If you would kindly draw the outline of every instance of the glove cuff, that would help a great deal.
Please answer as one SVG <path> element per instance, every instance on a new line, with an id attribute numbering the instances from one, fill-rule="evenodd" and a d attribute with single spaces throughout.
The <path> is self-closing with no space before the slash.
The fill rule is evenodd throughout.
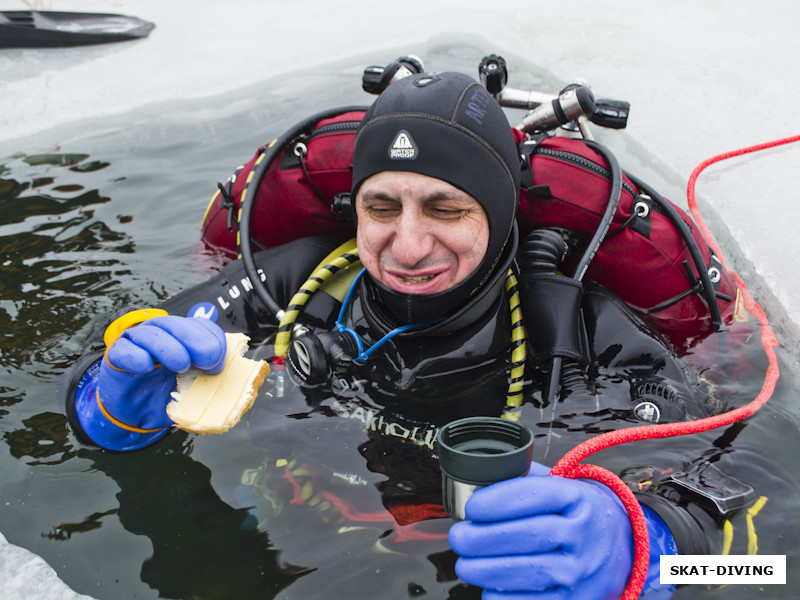
<path id="1" fill-rule="evenodd" d="M 676 554 L 709 554 L 710 550 L 706 534 L 694 518 L 684 509 L 677 506 L 662 496 L 649 493 L 635 493 L 636 498 L 643 507 L 648 507 L 661 518 L 670 532 L 677 547 Z"/>
<path id="2" fill-rule="evenodd" d="M 662 518 L 652 509 L 645 505 L 641 505 L 642 510 L 647 524 L 650 552 L 647 576 L 640 597 L 644 600 L 666 600 L 670 598 L 675 588 L 674 584 L 660 584 L 660 556 L 665 555 L 674 555 L 678 554 L 677 546 L 670 530 Z"/>
<path id="3" fill-rule="evenodd" d="M 110 415 L 104 408 L 99 398 L 97 386 L 102 356 L 93 361 L 83 373 L 76 385 L 74 391 L 67 399 L 67 415 L 77 436 L 85 443 L 113 451 L 126 451 L 137 450 L 151 445 L 169 433 L 170 427 L 148 430 L 133 428 L 122 423 Z"/>
<path id="4" fill-rule="evenodd" d="M 100 411 L 105 418 L 120 429 L 130 432 L 142 434 L 152 434 L 161 431 L 167 427 L 161 427 L 149 429 L 140 428 L 128 425 L 117 419 L 110 414 L 102 402 L 99 389 L 95 387 L 95 397 L 97 405 Z"/>

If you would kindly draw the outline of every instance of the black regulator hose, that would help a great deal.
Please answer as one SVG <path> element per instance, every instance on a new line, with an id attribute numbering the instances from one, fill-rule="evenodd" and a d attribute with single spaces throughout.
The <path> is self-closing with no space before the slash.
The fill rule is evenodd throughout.
<path id="1" fill-rule="evenodd" d="M 600 222 L 585 252 L 577 266 L 573 276 L 577 281 L 581 281 L 591 261 L 595 256 L 607 234 L 620 203 L 622 187 L 622 171 L 616 157 L 609 149 L 595 141 L 584 140 L 585 143 L 597 152 L 606 160 L 611 176 L 611 186 L 605 210 Z"/>
<path id="2" fill-rule="evenodd" d="M 257 296 L 269 311 L 273 313 L 278 323 L 284 310 L 272 297 L 258 274 L 253 256 L 251 240 L 251 223 L 256 194 L 264 178 L 267 171 L 284 149 L 297 138 L 311 130 L 321 120 L 334 117 L 347 112 L 360 111 L 366 111 L 368 107 L 362 106 L 346 106 L 319 112 L 299 122 L 293 126 L 268 146 L 252 171 L 252 176 L 244 188 L 240 198 L 239 235 L 238 249 L 242 259 L 245 271 L 252 284 Z M 252 189 L 252 198 L 248 199 L 248 195 Z"/>

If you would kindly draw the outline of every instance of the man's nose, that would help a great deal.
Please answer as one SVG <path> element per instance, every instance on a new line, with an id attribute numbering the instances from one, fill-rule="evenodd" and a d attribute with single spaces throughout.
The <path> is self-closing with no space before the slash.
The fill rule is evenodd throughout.
<path id="1" fill-rule="evenodd" d="M 434 238 L 418 214 L 405 213 L 398 220 L 392 243 L 392 252 L 398 263 L 404 267 L 410 268 L 416 265 L 432 252 Z"/>

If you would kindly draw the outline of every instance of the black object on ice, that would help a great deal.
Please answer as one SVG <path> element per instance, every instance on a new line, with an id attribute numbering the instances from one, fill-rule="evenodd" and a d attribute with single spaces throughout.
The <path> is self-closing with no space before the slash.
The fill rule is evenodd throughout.
<path id="1" fill-rule="evenodd" d="M 139 18 L 115 14 L 48 11 L 22 11 L 0 11 L 0 48 L 37 48 L 60 47 L 100 44 L 143 38 L 148 35 L 155 25 Z"/>

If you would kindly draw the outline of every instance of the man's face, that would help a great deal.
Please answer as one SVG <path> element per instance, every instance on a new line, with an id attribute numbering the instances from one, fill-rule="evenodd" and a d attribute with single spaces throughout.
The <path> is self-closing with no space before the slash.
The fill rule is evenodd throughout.
<path id="1" fill-rule="evenodd" d="M 357 241 L 361 261 L 373 277 L 391 289 L 406 294 L 434 294 L 445 290 L 464 280 L 481 262 L 488 247 L 489 225 L 484 209 L 473 197 L 444 181 L 416 173 L 391 171 L 378 173 L 366 179 L 359 189 L 356 199 L 356 209 L 358 218 Z"/>

